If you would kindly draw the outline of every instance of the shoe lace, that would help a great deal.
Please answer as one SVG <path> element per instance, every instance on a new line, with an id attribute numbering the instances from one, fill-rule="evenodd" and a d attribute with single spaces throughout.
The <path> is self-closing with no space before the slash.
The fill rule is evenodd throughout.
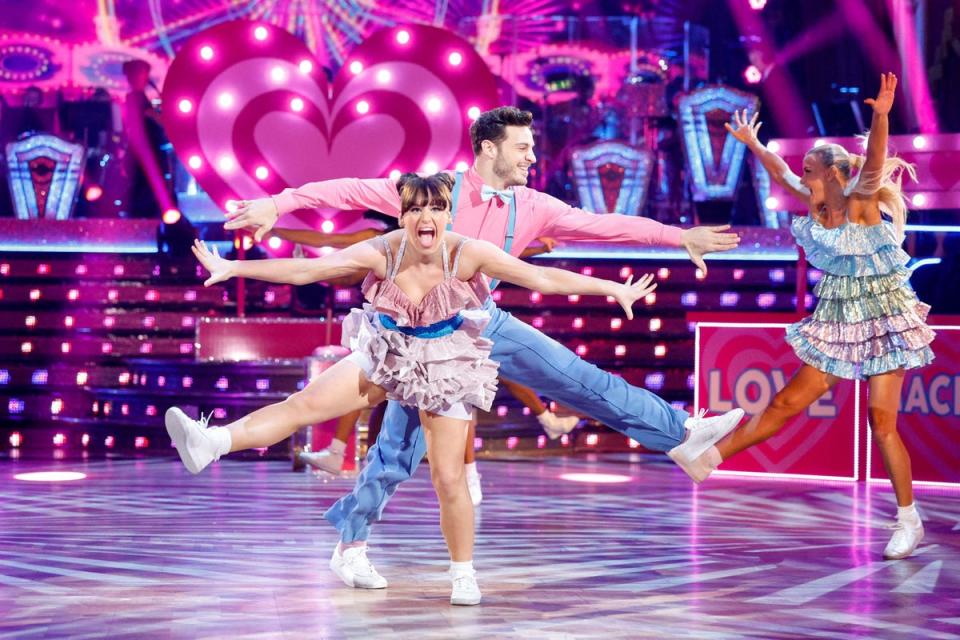
<path id="1" fill-rule="evenodd" d="M 474 573 L 460 573 L 452 576 L 453 585 L 455 589 L 473 589 L 476 582 Z"/>
<path id="2" fill-rule="evenodd" d="M 204 416 L 202 412 L 201 412 L 197 421 L 199 423 L 200 427 L 204 429 L 208 428 L 208 423 L 212 416 L 212 412 Z"/>
<path id="3" fill-rule="evenodd" d="M 705 407 L 699 409 L 695 417 L 694 416 L 694 421 L 699 427 L 699 422 L 705 418 L 707 411 Z"/>

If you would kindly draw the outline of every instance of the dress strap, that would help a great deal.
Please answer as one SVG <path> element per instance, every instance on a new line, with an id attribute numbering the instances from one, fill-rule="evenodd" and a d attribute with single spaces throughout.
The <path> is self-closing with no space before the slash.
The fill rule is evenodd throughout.
<path id="1" fill-rule="evenodd" d="M 394 264 L 392 269 L 387 276 L 390 281 L 394 280 L 399 270 L 403 257 L 407 241 L 407 236 L 405 232 L 401 237 L 401 242 L 399 246 Z"/>
<path id="2" fill-rule="evenodd" d="M 441 243 L 440 251 L 442 255 L 442 260 L 444 279 L 451 277 L 451 273 L 449 263 L 449 256 L 446 244 L 444 239 Z"/>
<path id="3" fill-rule="evenodd" d="M 385 273 L 388 280 L 393 267 L 393 258 L 389 243 L 384 235 L 379 236 L 385 253 L 386 261 L 386 266 Z"/>
<path id="4" fill-rule="evenodd" d="M 469 240 L 468 238 L 462 238 L 457 247 L 455 251 L 454 261 L 451 273 L 452 276 L 456 277 L 458 270 L 459 262 L 462 250 L 465 245 Z"/>

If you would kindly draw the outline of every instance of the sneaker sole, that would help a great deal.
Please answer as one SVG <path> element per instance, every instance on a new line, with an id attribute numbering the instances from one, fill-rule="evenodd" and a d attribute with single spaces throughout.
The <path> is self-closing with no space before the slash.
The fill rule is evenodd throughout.
<path id="1" fill-rule="evenodd" d="M 320 461 L 313 460 L 311 454 L 301 453 L 299 457 L 299 460 L 311 467 L 317 469 L 324 471 L 333 475 L 339 475 L 342 471 L 342 462 L 339 467 L 327 466 Z"/>
<path id="2" fill-rule="evenodd" d="M 189 472 L 193 474 L 198 474 L 203 468 L 190 456 L 186 442 L 187 438 L 186 428 L 183 425 L 183 419 L 189 420 L 189 417 L 176 407 L 170 407 L 165 414 L 165 428 L 175 447 L 182 462 Z"/>
<path id="3" fill-rule="evenodd" d="M 480 604 L 483 596 L 478 596 L 474 598 L 451 598 L 450 603 L 455 606 L 474 606 Z"/>
<path id="4" fill-rule="evenodd" d="M 680 456 L 675 456 L 668 452 L 668 456 L 689 476 L 694 483 L 699 484 L 706 480 L 711 474 L 713 470 L 706 470 L 703 465 L 697 463 L 698 458 L 690 463 Z"/>
<path id="5" fill-rule="evenodd" d="M 885 560 L 899 560 L 904 559 L 911 556 L 915 552 L 919 545 L 922 541 L 924 537 L 925 531 L 921 529 L 921 532 L 914 546 L 906 552 L 902 554 L 898 555 L 889 555 L 885 552 L 883 556 Z"/>
<path id="6" fill-rule="evenodd" d="M 682 457 L 690 463 L 692 463 L 698 458 L 724 438 L 739 425 L 745 415 L 743 409 L 734 409 L 732 413 L 736 415 L 736 419 L 732 420 L 728 427 L 719 431 L 713 440 L 702 443 L 700 450 L 691 451 L 689 455 L 683 455 L 679 449 L 682 449 L 683 444 L 679 445 L 667 453 L 675 462 L 678 458 Z M 672 453 L 676 450 L 676 454 Z"/>
<path id="7" fill-rule="evenodd" d="M 381 577 L 383 583 L 368 583 L 364 584 L 362 580 L 358 582 L 355 575 L 348 577 L 347 572 L 340 569 L 338 564 L 332 557 L 328 565 L 332 572 L 347 586 L 351 588 L 373 590 L 386 588 L 388 585 L 387 581 Z"/>

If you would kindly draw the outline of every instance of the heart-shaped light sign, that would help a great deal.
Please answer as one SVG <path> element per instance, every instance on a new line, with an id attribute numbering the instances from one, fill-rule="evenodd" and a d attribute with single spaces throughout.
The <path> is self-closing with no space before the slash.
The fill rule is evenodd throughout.
<path id="1" fill-rule="evenodd" d="M 406 171 L 436 172 L 472 160 L 468 126 L 479 112 L 497 105 L 495 77 L 469 43 L 446 30 L 423 25 L 395 27 L 378 31 L 355 48 L 332 81 L 300 40 L 276 26 L 248 21 L 235 21 L 218 25 L 189 39 L 170 66 L 164 85 L 165 125 L 176 152 L 207 193 L 223 207 L 229 199 L 259 197 L 312 181 L 346 177 L 375 178 Z M 319 228 L 318 212 L 297 212 L 287 226 Z M 320 212 L 322 218 L 330 218 L 333 212 Z"/>

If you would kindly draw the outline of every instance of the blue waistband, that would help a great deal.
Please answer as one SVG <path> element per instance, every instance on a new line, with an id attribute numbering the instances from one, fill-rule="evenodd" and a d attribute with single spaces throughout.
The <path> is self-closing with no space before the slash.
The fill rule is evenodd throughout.
<path id="1" fill-rule="evenodd" d="M 430 325 L 419 327 L 401 327 L 389 316 L 385 314 L 379 314 L 379 319 L 382 326 L 387 329 L 395 331 L 414 337 L 426 339 L 440 338 L 451 334 L 459 328 L 463 324 L 463 319 L 459 314 L 445 320 Z"/>

